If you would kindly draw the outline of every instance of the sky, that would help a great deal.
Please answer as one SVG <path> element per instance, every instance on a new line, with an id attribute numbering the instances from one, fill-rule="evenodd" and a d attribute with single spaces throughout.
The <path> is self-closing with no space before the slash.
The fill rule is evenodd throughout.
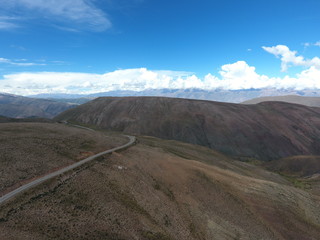
<path id="1" fill-rule="evenodd" d="M 0 91 L 20 95 L 30 95 L 44 93 L 56 93 L 85 94 L 118 90 L 141 90 L 166 88 L 175 89 L 197 88 L 208 90 L 222 89 L 233 90 L 259 88 L 296 89 L 320 89 L 320 1 L 316 0 L 172 0 L 10 0 L 0 0 Z"/>

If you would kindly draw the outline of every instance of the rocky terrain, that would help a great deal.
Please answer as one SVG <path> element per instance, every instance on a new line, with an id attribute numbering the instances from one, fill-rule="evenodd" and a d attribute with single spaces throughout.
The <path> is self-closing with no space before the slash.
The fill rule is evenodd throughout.
<path id="1" fill-rule="evenodd" d="M 120 131 L 133 134 L 154 136 L 166 139 L 171 139 L 206 146 L 242 160 L 248 161 L 255 159 L 267 161 L 295 155 L 320 155 L 320 108 L 314 108 L 293 104 L 277 102 L 268 102 L 255 105 L 247 105 L 183 99 L 152 97 L 134 97 L 120 98 L 109 97 L 105 98 L 99 98 L 73 109 L 68 110 L 56 117 L 56 120 L 65 120 L 98 126 L 105 129 Z"/>
<path id="2" fill-rule="evenodd" d="M 200 146 L 148 137 L 140 137 L 137 145 L 119 153 L 115 153 L 88 166 L 36 187 L 0 208 L 0 239 L 128 239 L 157 240 L 204 239 L 294 239 L 298 240 L 317 239 L 320 234 L 320 196 L 294 184 L 286 178 L 257 166 L 233 160 L 213 150 Z"/>
<path id="3" fill-rule="evenodd" d="M 242 102 L 242 104 L 257 104 L 263 102 L 268 102 L 272 101 L 285 102 L 290 103 L 299 104 L 311 107 L 320 107 L 320 97 L 309 97 L 294 95 L 289 95 L 285 96 L 280 96 L 264 97 L 256 98 Z"/>
<path id="4" fill-rule="evenodd" d="M 68 109 L 76 106 L 75 104 L 63 103 L 50 100 L 42 99 L 29 98 L 15 95 L 5 94 L 0 94 L 0 115 L 13 118 L 30 118 L 34 117 L 43 118 L 52 118 L 64 111 Z"/>

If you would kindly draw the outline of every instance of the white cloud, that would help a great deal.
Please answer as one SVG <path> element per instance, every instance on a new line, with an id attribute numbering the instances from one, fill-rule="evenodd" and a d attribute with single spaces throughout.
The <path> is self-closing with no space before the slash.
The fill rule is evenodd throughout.
<path id="1" fill-rule="evenodd" d="M 236 90 L 239 89 L 262 88 L 267 87 L 269 78 L 266 76 L 257 74 L 254 67 L 250 66 L 244 61 L 239 61 L 235 63 L 223 65 L 220 72 L 221 78 L 218 78 L 210 74 L 205 77 L 206 88 L 216 88 Z"/>
<path id="2" fill-rule="evenodd" d="M 8 30 L 16 28 L 20 27 L 14 22 L 18 19 L 17 18 L 6 16 L 0 16 L 0 30 Z"/>
<path id="3" fill-rule="evenodd" d="M 320 47 L 320 41 L 313 43 L 308 42 L 303 44 L 305 47 L 316 46 Z"/>
<path id="4" fill-rule="evenodd" d="M 207 90 L 223 89 L 230 90 L 270 88 L 285 89 L 289 88 L 298 90 L 307 89 L 320 89 L 320 70 L 313 66 L 305 70 L 293 77 L 286 76 L 282 78 L 271 78 L 265 75 L 261 75 L 257 73 L 254 67 L 250 66 L 245 61 L 239 61 L 235 63 L 222 66 L 219 73 L 219 77 L 209 74 L 202 79 L 198 78 L 196 75 L 184 72 L 168 71 L 152 71 L 145 68 L 118 70 L 102 74 L 41 72 L 35 73 L 21 73 L 5 75 L 0 82 L 0 92 L 4 92 L 22 95 L 29 95 L 43 93 L 53 93 L 86 94 L 111 91 L 124 90 L 142 91 L 148 89 L 182 89 L 195 88 Z"/>
<path id="5" fill-rule="evenodd" d="M 287 71 L 289 67 L 294 66 L 300 66 L 309 67 L 313 66 L 317 68 L 320 68 L 320 58 L 316 57 L 315 57 L 311 59 L 306 59 L 302 56 L 297 56 L 297 52 L 295 51 L 291 51 L 287 46 L 283 45 L 276 45 L 278 46 L 266 47 L 262 47 L 264 50 L 272 54 L 281 59 L 281 71 L 284 71 L 283 72 Z"/>
<path id="6" fill-rule="evenodd" d="M 50 72 L 28 73 L 22 73 L 5 75 L 3 79 L 0 82 L 0 92 L 5 92 L 23 95 L 26 95 L 42 93 L 80 93 L 87 94 L 99 92 L 122 90 L 126 90 L 141 91 L 147 89 L 180 88 L 184 89 L 189 88 L 204 88 L 204 83 L 194 75 L 189 75 L 185 72 L 169 71 L 151 71 L 144 68 L 139 68 L 137 69 L 132 69 L 118 70 L 104 74 L 72 73 L 58 73 Z"/>
<path id="7" fill-rule="evenodd" d="M 20 27 L 16 24 L 9 22 L 4 21 L 0 21 L 0 30 L 4 30 L 17 28 Z"/>
<path id="8" fill-rule="evenodd" d="M 57 27 L 70 30 L 71 29 L 75 31 L 77 30 L 74 28 L 78 28 L 85 29 L 95 31 L 103 31 L 111 27 L 111 23 L 107 15 L 101 10 L 97 8 L 94 4 L 95 0 L 2 0 L 0 8 L 8 10 L 15 10 L 20 9 L 24 10 L 19 13 L 19 14 L 25 17 L 30 18 L 36 18 L 49 19 L 52 21 L 60 23 L 63 22 L 63 26 L 55 24 Z M 11 20 L 7 18 L 7 20 L 3 22 L 9 24 L 7 25 L 13 24 Z M 0 28 L 1 26 L 1 17 L 0 19 Z"/>
<path id="9" fill-rule="evenodd" d="M 226 90 L 257 89 L 268 88 L 301 90 L 306 89 L 320 89 L 320 59 L 316 57 L 312 59 L 306 59 L 302 56 L 297 56 L 297 52 L 290 50 L 287 46 L 281 45 L 271 47 L 262 47 L 268 52 L 276 56 L 281 58 L 282 68 L 286 69 L 290 66 L 303 66 L 307 68 L 294 77 L 287 76 L 283 77 L 271 77 L 257 73 L 255 67 L 249 65 L 244 61 L 240 61 L 230 64 L 223 65 L 220 70 L 218 77 L 210 73 L 201 79 L 191 72 L 173 71 L 152 71 L 145 68 L 129 69 L 118 70 L 102 74 L 62 72 L 52 72 L 20 73 L 4 75 L 3 80 L 0 79 L 0 92 L 6 92 L 21 95 L 29 95 L 43 93 L 54 93 L 85 94 L 122 90 L 142 91 L 149 89 L 187 89 L 194 88 L 206 90 L 224 89 Z M 26 59 L 18 59 L 14 61 L 0 57 L 0 63 L 24 66 L 30 66 L 38 63 L 28 63 Z"/>
<path id="10" fill-rule="evenodd" d="M 38 65 L 42 66 L 47 64 L 41 63 L 34 63 L 30 62 L 26 62 L 25 63 L 26 59 L 20 59 L 12 60 L 4 58 L 0 58 L 0 65 L 1 63 L 4 64 L 8 64 L 18 66 L 40 66 Z"/>
<path id="11" fill-rule="evenodd" d="M 304 45 L 302 46 L 306 47 L 306 48 L 311 46 L 312 44 L 308 42 L 302 44 Z"/>

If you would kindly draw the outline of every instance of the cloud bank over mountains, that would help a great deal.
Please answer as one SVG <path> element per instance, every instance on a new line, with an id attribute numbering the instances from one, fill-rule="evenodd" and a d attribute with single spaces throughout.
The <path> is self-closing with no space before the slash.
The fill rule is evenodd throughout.
<path id="1" fill-rule="evenodd" d="M 222 66 L 217 76 L 209 73 L 202 80 L 193 73 L 172 71 L 155 71 L 142 68 L 118 70 L 102 74 L 62 72 L 28 72 L 4 75 L 2 80 L 0 80 L 0 91 L 10 93 L 22 95 L 30 95 L 44 93 L 92 94 L 92 93 L 122 90 L 141 91 L 149 89 L 187 89 L 194 88 L 206 90 L 214 90 L 218 89 L 229 90 L 260 89 L 265 88 L 288 89 L 300 90 L 307 89 L 320 89 L 320 59 L 316 57 L 312 59 L 306 59 L 302 56 L 297 55 L 297 51 L 291 51 L 286 45 L 279 45 L 271 47 L 263 47 L 264 50 L 280 58 L 282 71 L 288 70 L 289 67 L 302 66 L 306 68 L 294 77 L 287 76 L 283 77 L 271 77 L 257 73 L 255 67 L 249 65 L 244 61 L 240 61 Z"/>

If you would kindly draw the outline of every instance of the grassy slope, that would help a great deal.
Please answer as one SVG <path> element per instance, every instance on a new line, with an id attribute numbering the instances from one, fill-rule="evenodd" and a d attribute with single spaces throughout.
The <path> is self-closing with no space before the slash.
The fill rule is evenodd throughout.
<path id="1" fill-rule="evenodd" d="M 53 123 L 54 121 L 50 119 L 44 118 L 11 118 L 3 116 L 0 115 L 0 123 L 6 123 L 23 122 L 36 122 L 49 123 Z"/>
<path id="2" fill-rule="evenodd" d="M 264 164 L 269 170 L 273 171 L 277 171 L 283 174 L 290 175 L 298 177 L 306 177 L 311 176 L 315 174 L 320 173 L 320 156 L 294 156 L 286 158 L 285 158 L 269 162 L 265 164 Z"/>
<path id="3" fill-rule="evenodd" d="M 141 137 L 138 145 L 114 154 L 72 174 L 68 174 L 50 182 L 42 185 L 0 208 L 0 238 L 5 239 L 147 239 L 297 239 L 316 239 L 320 234 L 320 197 L 294 187 L 290 182 L 276 174 L 265 171 L 259 167 L 231 160 L 221 154 L 206 148 L 179 142 L 161 140 L 149 137 Z"/>
<path id="4" fill-rule="evenodd" d="M 16 187 L 19 183 L 46 173 L 60 167 L 68 165 L 87 156 L 107 149 L 122 143 L 127 140 L 115 136 L 111 137 L 107 137 L 103 134 L 66 126 L 61 124 L 45 123 L 0 123 L 0 134 L 0 193 Z"/>
<path id="5" fill-rule="evenodd" d="M 267 170 L 273 171 L 278 173 L 291 182 L 297 187 L 304 189 L 308 189 L 317 194 L 320 195 L 320 156 L 292 156 L 262 164 Z"/>

